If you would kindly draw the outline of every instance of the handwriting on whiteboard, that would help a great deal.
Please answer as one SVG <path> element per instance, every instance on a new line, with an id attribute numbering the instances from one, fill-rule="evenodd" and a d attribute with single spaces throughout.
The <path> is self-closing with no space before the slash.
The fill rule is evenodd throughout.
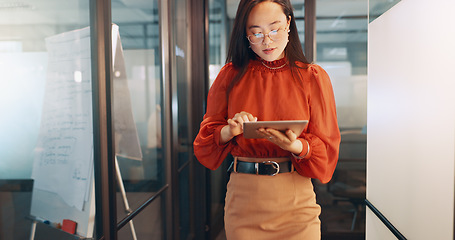
<path id="1" fill-rule="evenodd" d="M 46 39 L 46 44 L 48 51 L 48 65 L 40 131 L 35 152 L 35 158 L 32 176 L 36 180 L 34 184 L 36 188 L 59 194 L 69 205 L 82 209 L 89 182 L 93 161 L 92 152 L 93 146 L 91 70 L 89 29 L 87 28 L 54 36 Z"/>

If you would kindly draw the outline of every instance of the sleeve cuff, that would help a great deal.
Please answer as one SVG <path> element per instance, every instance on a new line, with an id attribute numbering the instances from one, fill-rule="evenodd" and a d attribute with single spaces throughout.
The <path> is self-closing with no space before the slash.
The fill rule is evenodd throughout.
<path id="1" fill-rule="evenodd" d="M 217 146 L 226 146 L 229 142 L 223 144 L 222 145 L 220 141 L 221 129 L 225 126 L 223 125 L 216 127 L 213 133 L 214 140 Z"/>

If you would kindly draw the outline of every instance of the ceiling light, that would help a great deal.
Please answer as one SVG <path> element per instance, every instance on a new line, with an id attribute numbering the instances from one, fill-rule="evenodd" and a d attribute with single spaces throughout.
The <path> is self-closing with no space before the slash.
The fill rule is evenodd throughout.
<path id="1" fill-rule="evenodd" d="M 29 3 L 19 2 L 8 2 L 4 3 L 0 3 L 0 10 L 4 10 L 19 9 L 33 9 L 32 5 L 28 4 Z"/>

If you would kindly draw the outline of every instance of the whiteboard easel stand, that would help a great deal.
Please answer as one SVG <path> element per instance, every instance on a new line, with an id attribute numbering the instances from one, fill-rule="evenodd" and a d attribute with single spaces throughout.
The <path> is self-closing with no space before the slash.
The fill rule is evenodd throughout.
<path id="1" fill-rule="evenodd" d="M 36 228 L 37 221 L 35 220 L 33 220 L 31 228 L 30 239 L 30 240 L 34 240 L 34 239 Z"/>
<path id="2" fill-rule="evenodd" d="M 118 164 L 117 155 L 115 158 L 115 166 L 117 175 L 117 179 L 121 193 L 123 201 L 125 208 L 127 214 L 130 214 L 132 212 L 129 206 L 129 205 L 126 194 L 125 188 L 123 183 L 121 174 L 120 169 Z M 130 220 L 129 223 L 131 230 L 132 236 L 134 240 L 137 240 L 137 238 L 133 222 L 133 220 Z"/>

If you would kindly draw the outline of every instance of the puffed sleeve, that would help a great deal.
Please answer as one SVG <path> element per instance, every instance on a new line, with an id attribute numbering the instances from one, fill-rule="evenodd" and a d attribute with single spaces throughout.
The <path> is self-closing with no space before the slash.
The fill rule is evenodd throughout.
<path id="1" fill-rule="evenodd" d="M 309 69 L 311 76 L 309 100 L 310 112 L 310 119 L 307 132 L 302 137 L 303 150 L 301 154 L 306 156 L 302 158 L 294 157 L 293 162 L 297 172 L 304 176 L 318 179 L 323 183 L 329 182 L 334 172 L 338 159 L 340 142 L 341 138 L 337 120 L 336 109 L 333 90 L 329 77 L 325 70 L 319 66 L 312 64 Z M 308 143 L 310 151 L 308 153 Z"/>
<path id="2" fill-rule="evenodd" d="M 199 162 L 208 168 L 214 170 L 218 168 L 234 146 L 235 143 L 233 141 L 223 144 L 220 143 L 220 134 L 221 130 L 227 123 L 227 105 L 226 90 L 235 73 L 232 64 L 228 64 L 223 67 L 209 90 L 207 101 L 207 109 L 200 126 L 200 130 L 193 143 L 194 153 Z"/>

